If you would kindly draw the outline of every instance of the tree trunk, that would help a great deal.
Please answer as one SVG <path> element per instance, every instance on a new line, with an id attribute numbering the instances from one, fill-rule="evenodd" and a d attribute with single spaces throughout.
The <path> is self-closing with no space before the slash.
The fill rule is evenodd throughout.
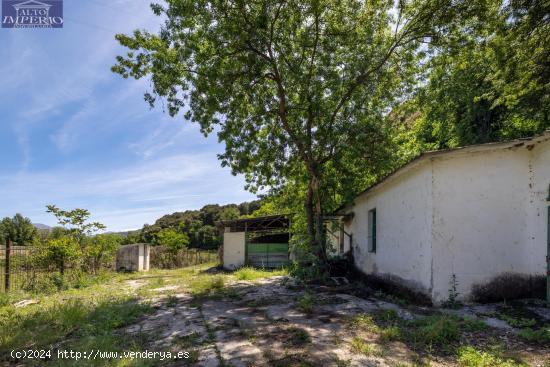
<path id="1" fill-rule="evenodd" d="M 307 225 L 307 231 L 309 238 L 310 243 L 313 244 L 315 240 L 315 226 L 314 219 L 313 200 L 314 202 L 313 195 L 313 189 L 310 181 L 308 185 L 308 189 L 306 199 L 305 206 Z"/>
<path id="2" fill-rule="evenodd" d="M 325 267 L 328 266 L 327 257 L 324 241 L 323 230 L 323 219 L 321 197 L 320 190 L 319 179 L 318 175 L 314 174 L 311 179 L 311 184 L 313 196 L 315 213 L 314 217 L 315 221 L 314 244 L 315 244 L 318 256 L 321 262 Z"/>

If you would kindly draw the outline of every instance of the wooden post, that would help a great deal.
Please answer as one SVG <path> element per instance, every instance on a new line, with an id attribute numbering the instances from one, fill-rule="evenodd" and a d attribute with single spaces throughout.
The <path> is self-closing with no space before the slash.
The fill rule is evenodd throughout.
<path id="1" fill-rule="evenodd" d="M 5 252 L 6 250 L 5 259 L 5 292 L 8 292 L 10 288 L 10 265 L 11 245 L 11 240 L 7 238 L 6 243 L 6 247 Z"/>

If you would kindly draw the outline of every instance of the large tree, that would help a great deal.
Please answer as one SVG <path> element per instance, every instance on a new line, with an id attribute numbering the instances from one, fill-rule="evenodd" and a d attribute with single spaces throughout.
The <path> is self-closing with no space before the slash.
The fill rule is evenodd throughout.
<path id="1" fill-rule="evenodd" d="M 493 0 L 489 6 L 466 26 L 456 29 L 454 36 L 459 41 L 441 48 L 428 64 L 428 81 L 418 94 L 416 110 L 418 138 L 432 149 L 437 149 L 530 136 L 550 128 L 550 2 L 541 0 Z"/>
<path id="2" fill-rule="evenodd" d="M 322 222 L 323 206 L 321 194 L 327 175 L 338 171 L 346 160 L 360 158 L 363 165 L 373 165 L 377 154 L 386 145 L 381 122 L 393 102 L 407 93 L 402 84 L 411 80 L 415 67 L 423 56 L 422 44 L 443 39 L 461 11 L 465 11 L 472 2 L 451 0 L 371 0 L 269 0 L 257 1 L 227 0 L 167 0 L 165 5 L 152 4 L 154 13 L 167 17 L 159 35 L 137 30 L 131 35 L 116 35 L 119 42 L 130 50 L 125 57 L 118 57 L 113 70 L 125 77 L 151 77 L 152 92 L 144 96 L 152 106 L 160 96 L 173 116 L 183 109 L 187 119 L 199 123 L 205 135 L 216 130 L 226 152 L 218 157 L 236 173 L 245 173 L 252 190 L 259 187 L 280 187 L 290 179 L 306 181 L 304 198 L 308 232 L 318 254 L 324 256 L 322 245 Z"/>

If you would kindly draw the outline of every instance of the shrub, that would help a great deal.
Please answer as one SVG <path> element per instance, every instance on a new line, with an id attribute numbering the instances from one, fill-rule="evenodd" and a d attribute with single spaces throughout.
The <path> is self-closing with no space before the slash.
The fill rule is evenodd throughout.
<path id="1" fill-rule="evenodd" d="M 307 314 L 311 314 L 313 312 L 314 306 L 314 301 L 315 301 L 314 297 L 311 293 L 307 292 L 297 300 L 297 308 L 301 311 Z"/>
<path id="2" fill-rule="evenodd" d="M 550 343 L 550 327 L 547 327 L 536 330 L 529 328 L 525 328 L 520 330 L 518 334 L 521 338 L 525 340 L 530 342 L 541 343 Z"/>
<path id="3" fill-rule="evenodd" d="M 47 266 L 53 264 L 62 275 L 66 268 L 79 259 L 82 255 L 80 246 L 76 240 L 72 237 L 63 237 L 56 239 L 51 239 L 45 243 L 43 251 L 39 252 L 34 260 L 43 266 Z"/>
<path id="4" fill-rule="evenodd" d="M 116 254 L 116 252 L 122 241 L 122 237 L 114 234 L 100 234 L 93 237 L 86 238 L 84 242 L 84 249 L 85 263 L 89 269 L 96 273 L 102 268 L 111 268 Z"/>
<path id="5" fill-rule="evenodd" d="M 522 274 L 510 273 L 504 273 L 495 277 L 489 282 L 482 284 L 475 284 L 472 288 L 472 300 L 476 302 L 487 303 L 526 298 L 537 298 L 544 299 L 546 290 L 546 278 L 543 276 L 531 276 Z"/>
<path id="6" fill-rule="evenodd" d="M 309 334 L 306 330 L 299 328 L 295 327 L 291 327 L 293 328 L 288 329 L 289 337 L 288 342 L 293 346 L 301 346 L 307 344 L 311 342 L 311 339 Z"/>

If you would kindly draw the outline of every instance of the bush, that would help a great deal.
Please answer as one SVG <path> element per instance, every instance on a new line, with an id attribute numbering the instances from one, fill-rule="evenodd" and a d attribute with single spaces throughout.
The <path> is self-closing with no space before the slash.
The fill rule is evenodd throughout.
<path id="1" fill-rule="evenodd" d="M 96 274 L 101 268 L 112 268 L 116 253 L 116 252 L 122 241 L 122 237 L 114 234 L 102 234 L 87 238 L 84 242 L 84 249 L 85 265 Z"/>
<path id="2" fill-rule="evenodd" d="M 184 233 L 169 228 L 165 228 L 160 231 L 156 234 L 156 243 L 167 248 L 169 251 L 176 252 L 187 247 L 189 243 L 189 237 Z"/>
<path id="3" fill-rule="evenodd" d="M 44 248 L 36 254 L 34 261 L 43 267 L 48 267 L 53 264 L 62 275 L 64 273 L 65 269 L 73 265 L 82 257 L 81 249 L 77 241 L 71 237 L 64 237 L 60 238 L 48 240 L 44 245 Z"/>
<path id="4" fill-rule="evenodd" d="M 522 274 L 510 273 L 504 273 L 495 277 L 489 282 L 482 284 L 475 284 L 472 288 L 472 300 L 481 303 L 500 302 L 510 300 L 528 298 L 537 298 L 544 299 L 546 292 L 546 278 L 543 276 L 531 276 Z"/>
<path id="5" fill-rule="evenodd" d="M 314 306 L 314 301 L 315 301 L 314 297 L 311 293 L 307 292 L 297 300 L 297 308 L 302 312 L 307 314 L 311 314 L 313 312 Z"/>
<path id="6" fill-rule="evenodd" d="M 429 346 L 444 346 L 459 340 L 460 336 L 460 326 L 458 320 L 452 317 L 441 315 L 435 315 L 422 318 L 417 320 L 412 323 L 413 329 L 411 335 L 414 342 Z"/>
<path id="7" fill-rule="evenodd" d="M 521 338 L 525 340 L 530 342 L 541 343 L 550 343 L 550 327 L 547 327 L 536 330 L 529 328 L 525 328 L 520 330 L 518 334 Z"/>

